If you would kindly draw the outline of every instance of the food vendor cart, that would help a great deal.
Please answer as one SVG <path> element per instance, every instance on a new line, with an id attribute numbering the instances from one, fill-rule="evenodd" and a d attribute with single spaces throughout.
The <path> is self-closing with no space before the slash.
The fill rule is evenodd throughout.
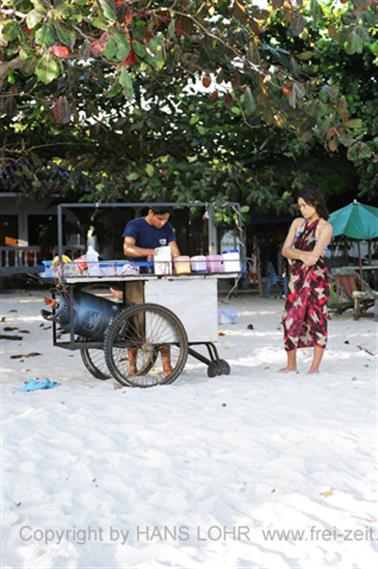
<path id="1" fill-rule="evenodd" d="M 51 312 L 42 311 L 44 317 L 53 322 L 53 346 L 73 350 L 80 350 L 82 361 L 91 374 L 99 379 L 113 378 L 123 385 L 135 387 L 150 387 L 174 382 L 184 369 L 188 355 L 207 365 L 207 376 L 228 375 L 231 371 L 228 362 L 220 358 L 216 345 L 218 337 L 218 302 L 217 295 L 219 279 L 236 279 L 240 272 L 199 273 L 175 275 L 135 274 L 116 276 L 92 276 L 91 271 L 82 275 L 73 275 L 62 265 L 56 288 L 52 291 Z M 115 285 L 122 289 L 122 302 L 109 301 L 110 287 Z M 168 371 L 163 369 L 162 351 L 169 352 L 170 367 Z M 58 233 L 60 249 L 62 242 L 62 224 L 58 216 Z M 136 362 L 136 371 L 130 372 L 130 352 Z M 199 351 L 200 345 L 206 349 L 205 355 Z"/>

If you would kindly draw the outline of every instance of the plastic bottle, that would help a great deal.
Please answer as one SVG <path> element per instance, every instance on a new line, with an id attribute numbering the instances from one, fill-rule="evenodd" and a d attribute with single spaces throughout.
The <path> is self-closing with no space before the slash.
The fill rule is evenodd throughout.
<path id="1" fill-rule="evenodd" d="M 85 255 L 85 259 L 88 264 L 88 274 L 91 276 L 99 276 L 100 274 L 98 259 L 99 261 L 99 255 L 92 245 L 89 245 L 87 251 Z"/>

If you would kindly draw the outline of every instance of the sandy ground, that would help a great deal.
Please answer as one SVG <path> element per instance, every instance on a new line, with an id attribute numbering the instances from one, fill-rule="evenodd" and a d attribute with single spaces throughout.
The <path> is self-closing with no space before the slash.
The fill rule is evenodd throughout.
<path id="1" fill-rule="evenodd" d="M 204 365 L 190 359 L 184 372 L 174 384 L 145 390 L 121 388 L 113 381 L 97 381 L 82 366 L 79 354 L 52 347 L 51 331 L 41 326 L 42 292 L 2 294 L 0 333 L 22 335 L 22 341 L 3 340 L 1 366 L 2 400 L 2 568 L 178 568 L 339 569 L 377 567 L 377 326 L 370 317 L 353 322 L 351 312 L 331 318 L 329 344 L 319 376 L 307 376 L 311 352 L 299 354 L 300 374 L 280 375 L 276 370 L 285 363 L 280 324 L 283 302 L 279 299 L 263 300 L 249 295 L 233 299 L 228 306 L 237 312 L 237 324 L 219 327 L 225 334 L 219 337 L 220 354 L 232 365 L 232 375 L 208 379 Z M 23 393 L 18 390 L 31 377 L 58 380 L 62 385 L 52 390 Z M 3 332 L 7 326 L 18 330 Z"/>

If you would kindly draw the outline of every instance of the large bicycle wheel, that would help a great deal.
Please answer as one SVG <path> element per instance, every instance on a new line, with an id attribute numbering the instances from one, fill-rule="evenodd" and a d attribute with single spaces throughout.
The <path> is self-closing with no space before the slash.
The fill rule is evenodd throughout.
<path id="1" fill-rule="evenodd" d="M 87 370 L 96 378 L 102 380 L 106 380 L 111 378 L 111 374 L 110 374 L 106 363 L 103 349 L 85 348 L 81 348 L 80 352 L 83 363 Z"/>
<path id="2" fill-rule="evenodd" d="M 109 371 L 118 382 L 124 385 L 135 387 L 151 387 L 157 385 L 172 383 L 180 374 L 184 368 L 188 354 L 188 341 L 186 332 L 181 322 L 174 313 L 162 306 L 153 304 L 144 304 L 131 307 L 124 310 L 115 318 L 106 331 L 104 343 L 105 358 Z"/>

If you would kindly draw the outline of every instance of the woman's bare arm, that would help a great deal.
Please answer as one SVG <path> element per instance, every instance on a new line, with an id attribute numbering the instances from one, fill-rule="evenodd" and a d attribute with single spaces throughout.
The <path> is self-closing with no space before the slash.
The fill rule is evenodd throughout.
<path id="1" fill-rule="evenodd" d="M 308 252 L 304 252 L 304 256 L 303 261 L 306 265 L 311 266 L 315 265 L 319 258 L 323 255 L 323 251 L 326 246 L 328 246 L 332 238 L 332 231 L 333 233 L 332 225 L 326 221 L 319 229 L 318 240 L 315 247 L 312 251 Z"/>
<path id="2" fill-rule="evenodd" d="M 292 223 L 282 248 L 282 255 L 287 258 L 293 260 L 299 260 L 303 261 L 303 251 L 298 250 L 294 248 L 294 244 L 295 236 L 298 230 L 305 220 L 302 218 L 296 218 Z"/>

